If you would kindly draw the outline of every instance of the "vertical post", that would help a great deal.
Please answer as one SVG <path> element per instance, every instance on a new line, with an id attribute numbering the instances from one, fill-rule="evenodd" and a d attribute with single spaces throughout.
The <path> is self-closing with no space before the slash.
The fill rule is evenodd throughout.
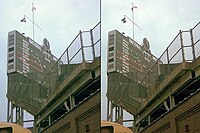
<path id="1" fill-rule="evenodd" d="M 107 121 L 109 121 L 109 117 L 110 111 L 109 113 L 110 106 L 109 101 L 108 99 L 107 106 Z"/>
<path id="2" fill-rule="evenodd" d="M 118 112 L 117 109 L 118 111 L 118 106 L 115 105 L 115 122 L 119 123 L 118 120 Z"/>
<path id="3" fill-rule="evenodd" d="M 169 96 L 170 100 L 170 109 L 173 109 L 175 105 L 175 101 L 174 96 L 171 95 Z"/>
<path id="4" fill-rule="evenodd" d="M 167 104 L 167 103 L 166 99 L 163 103 L 166 110 L 169 111 L 170 109 Z"/>
<path id="5" fill-rule="evenodd" d="M 185 61 L 185 60 L 184 47 L 182 34 L 181 30 L 179 31 L 181 44 L 182 56 L 183 61 Z"/>
<path id="6" fill-rule="evenodd" d="M 108 109 L 107 116 L 107 121 L 113 121 L 113 112 L 114 106 L 113 108 L 114 104 L 114 103 L 108 99 L 108 106 L 107 111 Z"/>
<path id="7" fill-rule="evenodd" d="M 81 48 L 82 54 L 83 62 L 85 62 L 84 49 L 83 41 L 82 37 L 82 33 L 81 30 L 79 31 L 80 37 Z M 76 55 L 75 54 L 75 56 L 76 56 Z"/>
<path id="8" fill-rule="evenodd" d="M 167 67 L 167 75 L 169 73 L 170 69 L 170 64 L 169 53 L 169 49 L 168 46 L 166 51 L 167 53 L 167 64 L 168 62 Z M 165 73 L 164 71 L 163 74 L 166 74 Z M 165 75 L 164 76 L 163 78 L 165 78 Z"/>
<path id="9" fill-rule="evenodd" d="M 93 60 L 95 58 L 95 54 L 94 43 L 93 36 L 92 29 L 90 29 L 91 40 L 91 44 L 93 56 Z"/>
<path id="10" fill-rule="evenodd" d="M 32 14 L 33 26 L 33 40 L 35 44 L 34 35 L 34 12 L 35 8 L 33 2 L 32 4 Z"/>
<path id="11" fill-rule="evenodd" d="M 148 117 L 148 125 L 150 125 L 151 124 L 150 115 Z"/>
<path id="12" fill-rule="evenodd" d="M 123 126 L 123 109 L 124 108 L 120 107 L 121 111 L 120 109 L 121 112 L 120 117 L 121 123 Z"/>
<path id="13" fill-rule="evenodd" d="M 67 55 L 67 63 L 70 64 L 69 53 L 68 47 L 69 48 L 68 46 L 66 51 Z"/>
<path id="14" fill-rule="evenodd" d="M 51 116 L 49 116 L 49 125 L 51 125 Z"/>
<path id="15" fill-rule="evenodd" d="M 107 121 L 109 121 L 110 117 L 109 118 L 110 114 L 110 104 L 108 103 L 110 103 L 108 99 L 107 106 Z"/>
<path id="16" fill-rule="evenodd" d="M 37 130 L 39 133 L 39 128 L 37 128 L 36 122 L 36 118 L 38 117 L 34 116 L 34 118 L 33 131 L 35 133 L 37 133 Z"/>
<path id="17" fill-rule="evenodd" d="M 12 101 L 11 102 L 11 112 L 10 116 L 11 114 L 10 118 L 10 122 L 13 122 L 13 115 L 14 105 Z"/>
<path id="18" fill-rule="evenodd" d="M 70 96 L 70 109 L 73 109 L 75 105 L 75 101 L 74 96 Z"/>
<path id="19" fill-rule="evenodd" d="M 191 41 L 192 52 L 193 56 L 193 60 L 195 60 L 196 56 L 195 58 L 195 52 L 194 43 L 193 36 L 192 29 L 190 29 Z"/>
<path id="20" fill-rule="evenodd" d="M 22 107 L 21 110 L 21 121 L 23 127 L 24 119 L 24 112 Z"/>
<path id="21" fill-rule="evenodd" d="M 133 25 L 133 41 L 134 39 L 134 23 L 135 25 L 134 20 L 134 8 L 137 8 L 137 6 L 134 6 L 134 3 L 132 3 L 132 9 L 131 7 L 132 13 Z"/>
<path id="22" fill-rule="evenodd" d="M 139 133 L 140 125 L 141 124 L 139 124 L 135 126 L 135 131 L 134 129 L 135 133 Z"/>
<path id="23" fill-rule="evenodd" d="M 16 120 L 16 124 L 19 124 L 19 108 L 20 107 L 16 106 L 15 114 L 16 114 L 15 118 Z"/>
<path id="24" fill-rule="evenodd" d="M 8 98 L 7 111 L 7 122 L 9 122 L 9 121 L 10 117 L 9 119 L 10 113 L 10 100 Z"/>

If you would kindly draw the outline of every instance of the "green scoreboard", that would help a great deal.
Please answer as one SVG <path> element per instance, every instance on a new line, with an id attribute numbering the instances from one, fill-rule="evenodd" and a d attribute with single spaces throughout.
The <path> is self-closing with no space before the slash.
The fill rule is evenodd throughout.
<path id="1" fill-rule="evenodd" d="M 149 70 L 157 60 L 157 58 L 151 54 L 151 52 L 149 48 L 149 43 L 145 37 L 142 45 L 140 45 L 129 37 L 124 36 L 123 34 L 116 30 L 113 31 L 110 31 L 108 37 L 108 60 L 107 71 L 108 73 L 115 72 L 121 73 L 123 75 L 128 78 L 137 80 L 137 82 L 140 82 L 148 72 Z"/>
<path id="2" fill-rule="evenodd" d="M 15 30 L 8 33 L 8 43 L 7 68 L 7 72 L 8 74 L 13 73 L 18 73 L 30 78 L 33 78 L 31 77 L 30 77 L 32 73 L 37 73 L 38 77 L 37 78 L 40 83 L 46 75 L 53 66 L 57 61 L 58 59 L 54 56 L 51 54 L 50 47 L 48 40 L 46 39 L 43 40 L 43 46 L 41 46 L 31 39 L 32 38 L 27 37 Z"/>
<path id="3" fill-rule="evenodd" d="M 143 81 L 144 78 L 155 63 L 157 60 L 157 58 L 151 54 L 149 43 L 147 39 L 145 38 L 143 39 L 143 43 L 144 44 L 140 45 L 129 37 L 124 36 L 123 34 L 116 30 L 115 30 L 108 32 L 108 40 L 107 69 L 108 81 L 107 86 L 108 84 L 107 93 L 107 97 L 109 101 L 114 101 L 115 104 L 122 107 L 127 111 L 133 114 L 135 114 L 142 101 L 142 99 L 148 97 L 149 93 L 148 87 L 149 83 Z"/>

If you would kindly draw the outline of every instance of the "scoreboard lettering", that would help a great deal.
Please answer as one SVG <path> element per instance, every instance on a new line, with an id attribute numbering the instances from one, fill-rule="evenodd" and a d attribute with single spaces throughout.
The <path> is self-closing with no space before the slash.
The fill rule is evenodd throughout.
<path id="1" fill-rule="evenodd" d="M 31 74 L 29 73 L 36 73 L 39 75 L 38 78 L 39 82 L 41 82 L 45 76 L 57 61 L 58 59 L 53 55 L 52 55 L 50 50 L 47 51 L 47 50 L 38 44 L 30 38 L 28 37 L 26 37 L 17 31 L 12 31 L 8 33 L 8 68 L 7 72 L 8 74 L 11 73 L 16 72 L 21 74 L 27 77 L 32 78 L 28 76 Z"/>
<path id="2" fill-rule="evenodd" d="M 118 31 L 116 30 L 112 31 L 110 31 L 108 35 L 109 35 L 108 44 L 108 61 L 109 59 L 108 66 L 108 70 L 107 68 L 108 73 L 117 72 L 122 74 L 128 78 L 132 78 L 135 73 L 136 76 L 138 81 L 141 81 L 147 73 L 152 65 L 156 62 L 157 59 L 153 56 L 148 48 L 149 48 L 149 44 L 144 44 L 140 45 L 136 42 L 130 38 L 125 36 Z M 145 43 L 148 43 L 147 39 L 145 39 Z"/>

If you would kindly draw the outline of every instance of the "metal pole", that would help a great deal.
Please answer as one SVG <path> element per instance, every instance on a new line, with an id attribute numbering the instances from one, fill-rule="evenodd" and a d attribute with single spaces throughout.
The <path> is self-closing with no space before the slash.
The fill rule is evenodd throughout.
<path id="1" fill-rule="evenodd" d="M 182 33 L 182 31 L 180 29 L 179 33 L 180 37 L 181 48 L 182 52 L 182 57 L 184 63 L 185 59 L 184 47 Z"/>
<path id="2" fill-rule="evenodd" d="M 32 4 L 32 14 L 33 26 L 33 42 L 34 40 L 34 12 L 35 8 L 33 2 Z"/>
<path id="3" fill-rule="evenodd" d="M 94 59 L 97 55 L 95 55 L 94 40 L 93 39 L 93 32 L 91 28 L 90 30 L 90 34 L 91 40 L 91 44 L 93 56 L 93 61 Z"/>
<path id="4" fill-rule="evenodd" d="M 7 122 L 10 122 L 10 100 L 8 98 L 7 111 Z"/>
<path id="5" fill-rule="evenodd" d="M 191 45 L 192 49 L 193 59 L 194 61 L 196 59 L 195 55 L 195 51 L 194 44 L 195 46 L 194 41 L 192 29 L 190 29 L 190 33 Z"/>
<path id="6" fill-rule="evenodd" d="M 134 3 L 132 3 L 132 9 L 131 7 L 132 12 L 132 16 L 133 24 L 133 41 L 134 39 L 134 8 L 137 8 L 137 6 L 134 6 Z"/>
<path id="7" fill-rule="evenodd" d="M 81 47 L 82 55 L 83 62 L 85 62 L 85 56 L 84 51 L 84 47 L 82 35 L 81 29 L 79 32 L 80 38 Z"/>

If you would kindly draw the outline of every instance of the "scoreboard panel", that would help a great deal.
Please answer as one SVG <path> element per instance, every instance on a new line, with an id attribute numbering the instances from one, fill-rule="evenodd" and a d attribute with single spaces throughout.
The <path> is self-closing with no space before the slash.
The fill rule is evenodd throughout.
<path id="1" fill-rule="evenodd" d="M 151 54 L 151 52 L 149 49 L 148 43 L 146 39 L 142 42 L 147 43 L 147 44 L 140 45 L 129 37 L 127 37 L 122 34 L 119 31 L 115 30 L 109 32 L 108 36 L 108 67 L 107 69 L 108 73 L 117 72 L 123 74 L 125 77 L 136 80 L 137 82 L 141 82 L 141 81 L 155 63 L 157 60 L 157 58 Z"/>
<path id="2" fill-rule="evenodd" d="M 110 101 L 114 101 L 114 103 L 123 108 L 127 111 L 135 115 L 138 110 L 137 110 L 141 103 L 143 99 L 148 97 L 149 93 L 148 87 L 151 83 L 147 80 L 144 81 L 144 78 L 150 70 L 157 60 L 157 58 L 151 54 L 151 52 L 149 48 L 149 43 L 147 39 L 145 38 L 143 39 L 143 43 L 144 44 L 140 45 L 129 37 L 124 36 L 123 34 L 116 30 L 115 30 L 108 32 L 108 43 L 107 66 L 108 84 L 107 93 L 107 97 Z M 151 76 L 154 76 L 156 70 L 151 70 Z"/>
<path id="3" fill-rule="evenodd" d="M 8 33 L 8 58 L 7 71 L 8 75 L 10 73 L 16 72 L 30 78 L 34 78 L 31 75 L 31 73 L 37 73 L 37 78 L 40 83 L 46 75 L 53 66 L 57 61 L 58 59 L 53 55 L 52 55 L 50 50 L 47 51 L 44 46 L 41 46 L 31 39 L 32 38 L 27 37 L 15 30 Z"/>

